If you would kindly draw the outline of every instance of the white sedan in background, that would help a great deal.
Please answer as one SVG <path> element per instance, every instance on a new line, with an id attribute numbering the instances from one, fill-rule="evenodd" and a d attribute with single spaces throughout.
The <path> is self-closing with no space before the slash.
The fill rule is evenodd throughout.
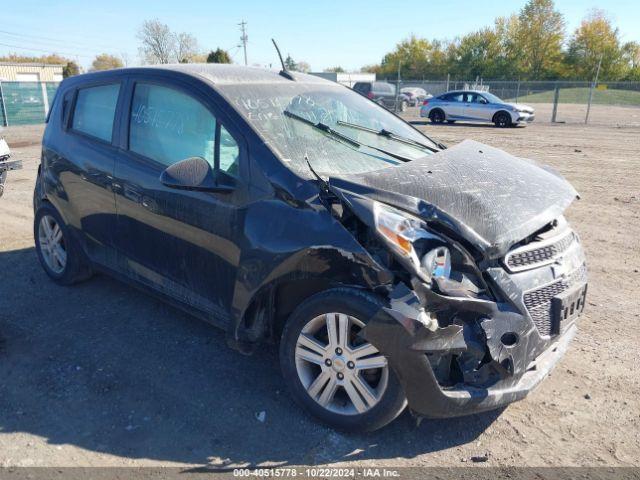
<path id="1" fill-rule="evenodd" d="M 420 116 L 429 118 L 432 123 L 442 123 L 446 121 L 451 124 L 457 121 L 482 122 L 492 122 L 498 127 L 507 127 L 522 123 L 530 123 L 535 119 L 535 112 L 533 107 L 507 102 L 488 92 L 480 91 L 465 90 L 448 92 L 439 96 L 425 100 L 420 111 Z"/>

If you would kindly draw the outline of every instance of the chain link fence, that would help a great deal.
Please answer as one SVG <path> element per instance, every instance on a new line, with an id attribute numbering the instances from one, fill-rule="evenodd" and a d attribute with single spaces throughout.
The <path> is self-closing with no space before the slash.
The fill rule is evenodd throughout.
<path id="1" fill-rule="evenodd" d="M 419 87 L 436 96 L 449 91 L 464 89 L 476 89 L 488 91 L 509 102 L 526 104 L 536 108 L 536 121 L 564 123 L 582 123 L 629 126 L 640 126 L 640 82 L 599 82 L 595 84 L 588 81 L 515 81 L 493 80 L 464 81 L 456 80 L 430 81 L 402 79 L 400 83 L 401 88 L 408 87 Z M 397 79 L 388 78 L 388 82 L 397 84 Z"/>
<path id="2" fill-rule="evenodd" d="M 515 81 L 489 80 L 469 81 L 453 80 L 431 81 L 402 79 L 399 87 L 420 87 L 435 96 L 449 91 L 468 88 L 486 90 L 509 102 L 529 104 L 535 108 L 537 121 L 565 123 L 586 123 L 607 125 L 640 126 L 640 82 L 600 82 L 595 85 L 588 81 Z M 25 125 L 43 123 L 53 100 L 59 83 L 55 82 L 11 82 L 1 81 L 0 86 L 0 126 Z M 397 84 L 397 79 L 387 79 L 391 83 Z"/>
<path id="3" fill-rule="evenodd" d="M 28 125 L 42 123 L 44 122 L 49 109 L 52 103 L 59 84 L 58 82 L 14 82 L 0 81 L 0 126 Z"/>

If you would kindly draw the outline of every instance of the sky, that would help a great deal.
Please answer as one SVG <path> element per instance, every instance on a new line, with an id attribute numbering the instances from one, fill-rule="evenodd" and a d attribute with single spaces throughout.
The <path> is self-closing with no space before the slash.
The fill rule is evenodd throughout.
<path id="1" fill-rule="evenodd" d="M 195 35 L 203 52 L 220 47 L 229 51 L 235 63 L 244 63 L 238 22 L 247 21 L 248 49 L 248 65 L 276 66 L 278 60 L 270 40 L 275 37 L 283 54 L 290 54 L 296 61 L 305 60 L 315 72 L 338 65 L 350 71 L 358 70 L 361 66 L 376 63 L 400 41 L 413 34 L 426 38 L 450 39 L 492 24 L 496 17 L 517 13 L 526 0 L 503 1 L 483 0 L 414 1 L 334 0 L 314 1 L 306 0 L 246 0 L 224 1 L 184 0 L 168 2 L 145 0 L 110 0 L 98 2 L 87 0 L 36 1 L 32 0 L 4 0 L 11 3 L 11 8 L 2 8 L 2 21 L 0 25 L 0 54 L 17 53 L 32 55 L 54 52 L 78 60 L 83 67 L 89 67 L 94 56 L 102 52 L 125 56 L 129 65 L 139 64 L 137 32 L 145 19 L 158 19 L 176 32 L 187 32 Z M 555 0 L 556 8 L 564 14 L 568 33 L 572 32 L 591 9 L 600 8 L 606 11 L 620 31 L 622 41 L 640 41 L 640 0 Z"/>

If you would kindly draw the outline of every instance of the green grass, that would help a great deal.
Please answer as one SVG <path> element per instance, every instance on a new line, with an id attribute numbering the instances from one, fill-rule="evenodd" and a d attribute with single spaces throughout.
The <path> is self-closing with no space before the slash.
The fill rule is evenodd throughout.
<path id="1" fill-rule="evenodd" d="M 640 91 L 624 90 L 613 89 L 609 90 L 601 90 L 595 89 L 593 95 L 592 103 L 604 105 L 623 105 L 640 106 Z M 587 103 L 589 95 L 589 88 L 582 87 L 576 88 L 561 88 L 559 95 L 559 102 L 581 104 Z M 521 96 L 518 99 L 518 103 L 552 103 L 554 96 L 554 90 L 552 90 Z"/>

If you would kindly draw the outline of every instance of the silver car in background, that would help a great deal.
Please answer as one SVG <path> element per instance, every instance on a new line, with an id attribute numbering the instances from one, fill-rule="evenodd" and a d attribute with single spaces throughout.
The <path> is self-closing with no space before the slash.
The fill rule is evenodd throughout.
<path id="1" fill-rule="evenodd" d="M 420 116 L 429 118 L 431 122 L 437 123 L 461 121 L 476 122 L 492 122 L 498 127 L 507 127 L 518 124 L 532 122 L 536 116 L 534 110 L 531 106 L 506 102 L 489 92 L 465 90 L 448 92 L 439 96 L 425 100 L 420 110 Z"/>

